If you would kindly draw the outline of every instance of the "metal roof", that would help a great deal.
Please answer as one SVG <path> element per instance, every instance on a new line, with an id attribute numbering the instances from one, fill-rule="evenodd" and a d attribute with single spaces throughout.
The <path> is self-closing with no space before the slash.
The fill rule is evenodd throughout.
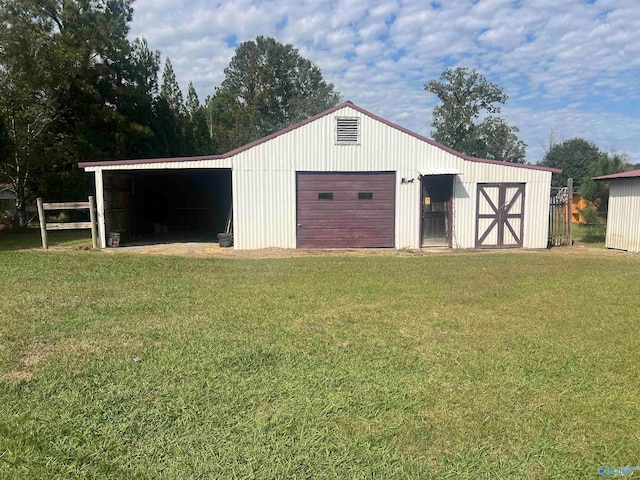
<path id="1" fill-rule="evenodd" d="M 7 199 L 11 199 L 12 200 L 16 198 L 16 193 L 12 185 L 8 184 L 0 184 L 0 199 L 7 200 Z"/>
<path id="2" fill-rule="evenodd" d="M 548 171 L 554 173 L 562 173 L 561 169 L 532 165 L 518 164 L 496 160 L 472 157 L 457 151 L 398 125 L 374 114 L 354 104 L 350 101 L 345 101 L 313 116 L 303 121 L 223 154 L 215 155 L 192 157 L 166 158 L 143 159 L 113 160 L 93 162 L 81 162 L 77 165 L 81 168 L 120 165 L 131 165 L 152 163 L 173 162 L 223 159 L 228 158 L 294 130 L 343 108 L 350 107 L 365 115 L 386 125 L 468 161 L 475 162 L 496 164 L 510 167 Z"/>
<path id="3" fill-rule="evenodd" d="M 635 170 L 606 175 L 595 177 L 593 177 L 593 180 L 600 180 L 602 181 L 615 179 L 630 178 L 640 177 L 640 169 Z"/>

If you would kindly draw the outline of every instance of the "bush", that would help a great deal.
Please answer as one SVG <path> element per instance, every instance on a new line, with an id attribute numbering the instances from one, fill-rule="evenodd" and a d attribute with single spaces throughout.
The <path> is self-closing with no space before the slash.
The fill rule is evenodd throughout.
<path id="1" fill-rule="evenodd" d="M 582 216 L 587 224 L 594 224 L 599 223 L 599 213 L 597 208 L 591 205 L 588 205 L 583 208 L 579 210 Z"/>

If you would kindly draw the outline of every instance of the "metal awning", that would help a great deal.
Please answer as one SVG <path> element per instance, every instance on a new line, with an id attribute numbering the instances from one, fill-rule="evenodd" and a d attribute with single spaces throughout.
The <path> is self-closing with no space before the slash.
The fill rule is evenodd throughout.
<path id="1" fill-rule="evenodd" d="M 459 169 L 452 167 L 426 167 L 424 168 L 419 168 L 418 173 L 423 176 L 434 175 L 460 175 L 463 173 Z"/>

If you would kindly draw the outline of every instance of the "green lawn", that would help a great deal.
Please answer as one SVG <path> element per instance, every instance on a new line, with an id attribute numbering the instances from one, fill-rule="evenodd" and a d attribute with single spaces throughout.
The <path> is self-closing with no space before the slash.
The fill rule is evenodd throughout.
<path id="1" fill-rule="evenodd" d="M 4 250 L 18 250 L 38 248 L 42 248 L 42 241 L 39 228 L 31 228 L 20 232 L 0 230 L 0 252 Z M 50 248 L 61 247 L 81 249 L 89 249 L 92 247 L 91 234 L 91 230 L 68 230 L 66 231 L 51 231 L 47 232 L 48 245 Z"/>
<path id="2" fill-rule="evenodd" d="M 637 329 L 640 306 L 640 257 L 610 254 L 581 256 L 561 249 L 527 253 L 405 255 L 247 260 L 196 259 L 93 252 L 0 252 L 0 479 L 125 478 L 598 478 L 599 465 L 640 465 L 640 336 Z"/>
<path id="3" fill-rule="evenodd" d="M 606 227 L 606 223 L 585 225 L 586 224 L 573 223 L 573 237 L 575 244 L 583 244 L 594 247 L 604 248 L 605 244 Z"/>

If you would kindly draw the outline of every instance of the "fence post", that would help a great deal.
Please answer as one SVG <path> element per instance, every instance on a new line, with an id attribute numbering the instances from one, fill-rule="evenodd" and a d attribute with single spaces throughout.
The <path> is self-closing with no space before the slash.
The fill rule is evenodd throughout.
<path id="1" fill-rule="evenodd" d="M 567 202 L 568 206 L 567 223 L 568 245 L 571 246 L 573 245 L 572 236 L 572 216 L 573 194 L 574 190 L 573 183 L 573 178 L 567 178 Z"/>
<path id="2" fill-rule="evenodd" d="M 46 225 L 46 221 L 44 211 L 43 202 L 42 198 L 37 198 L 37 207 L 39 218 L 41 234 L 43 249 L 48 249 L 47 236 Z"/>
<path id="3" fill-rule="evenodd" d="M 91 224 L 92 246 L 93 249 L 97 249 L 98 247 L 97 231 L 96 222 L 95 204 L 95 200 L 93 196 L 88 196 L 89 204 L 90 218 Z"/>

